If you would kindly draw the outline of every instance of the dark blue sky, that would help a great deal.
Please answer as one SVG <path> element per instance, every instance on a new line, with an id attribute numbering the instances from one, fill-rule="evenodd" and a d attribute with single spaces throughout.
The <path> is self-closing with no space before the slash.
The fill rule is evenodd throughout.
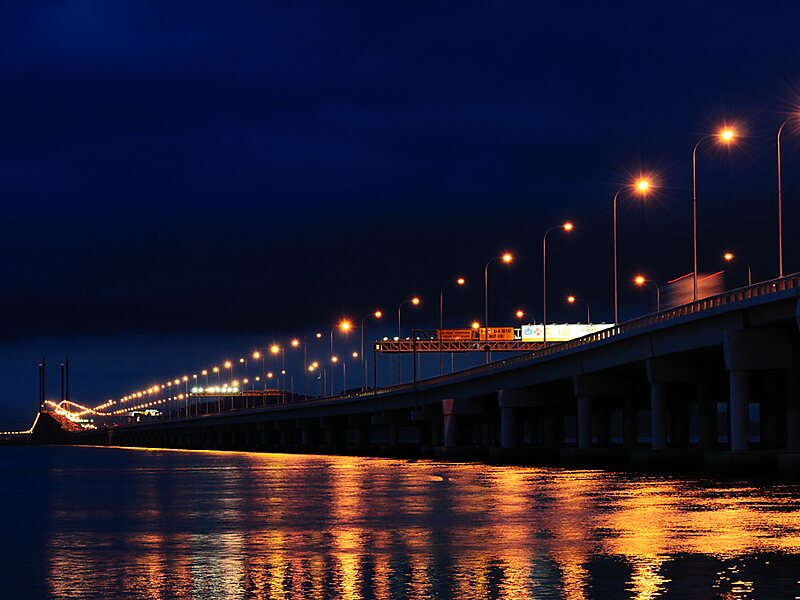
<path id="1" fill-rule="evenodd" d="M 434 326 L 441 282 L 461 273 L 473 283 L 462 294 L 451 293 L 450 322 L 460 325 L 482 315 L 482 267 L 487 259 L 508 247 L 521 259 L 510 270 L 493 272 L 493 322 L 503 321 L 516 306 L 541 314 L 541 233 L 567 217 L 577 224 L 573 237 L 551 240 L 551 317 L 576 321 L 575 310 L 560 302 L 567 291 L 590 298 L 595 320 L 611 319 L 610 203 L 615 189 L 641 170 L 656 172 L 659 189 L 644 206 L 628 198 L 620 202 L 620 273 L 625 278 L 642 269 L 660 282 L 691 271 L 691 149 L 699 137 L 731 122 L 744 136 L 731 150 L 703 146 L 699 160 L 700 270 L 718 270 L 724 248 L 750 258 L 756 280 L 777 274 L 774 135 L 783 117 L 800 106 L 799 6 L 742 2 L 605 3 L 457 2 L 405 2 L 394 8 L 381 3 L 149 2 L 7 2 L 0 5 L 0 197 L 3 203 L 2 275 L 3 355 L 18 357 L 1 375 L 15 386 L 9 403 L 21 407 L 35 392 L 35 354 L 81 349 L 82 339 L 106 340 L 86 360 L 118 351 L 118 336 L 138 335 L 142 357 L 160 336 L 213 335 L 215 342 L 191 346 L 195 356 L 216 360 L 219 339 L 269 340 L 328 326 L 343 314 L 358 317 L 379 305 L 390 315 L 410 292 L 424 296 L 424 307 L 406 320 L 409 327 Z M 786 272 L 799 269 L 800 132 L 793 126 L 785 135 Z M 141 364 L 102 378 L 96 366 L 85 368 L 84 399 L 98 401 L 143 385 Z M 641 291 L 623 284 L 621 316 L 629 317 L 651 309 Z M 166 359 L 159 377 L 196 366 Z M 727 284 L 742 284 L 744 271 L 732 270 Z"/>

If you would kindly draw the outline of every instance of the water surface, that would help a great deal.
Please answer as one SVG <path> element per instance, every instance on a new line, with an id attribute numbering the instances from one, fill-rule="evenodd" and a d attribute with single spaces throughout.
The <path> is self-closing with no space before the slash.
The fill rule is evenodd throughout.
<path id="1" fill-rule="evenodd" d="M 61 447 L 2 447 L 4 549 L 2 598 L 470 598 L 794 598 L 800 595 L 800 487 L 678 479 L 604 472 L 324 456 Z"/>

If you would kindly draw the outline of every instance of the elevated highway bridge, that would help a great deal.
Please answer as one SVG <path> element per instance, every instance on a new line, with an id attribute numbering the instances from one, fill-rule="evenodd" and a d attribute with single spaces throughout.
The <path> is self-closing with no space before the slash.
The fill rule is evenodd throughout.
<path id="1" fill-rule="evenodd" d="M 764 472 L 800 473 L 800 275 L 796 274 L 709 297 L 614 326 L 587 336 L 451 374 L 386 388 L 304 401 L 295 397 L 286 402 L 68 434 L 72 443 L 245 450 L 450 456 L 649 466 L 703 465 L 716 470 L 751 468 Z"/>

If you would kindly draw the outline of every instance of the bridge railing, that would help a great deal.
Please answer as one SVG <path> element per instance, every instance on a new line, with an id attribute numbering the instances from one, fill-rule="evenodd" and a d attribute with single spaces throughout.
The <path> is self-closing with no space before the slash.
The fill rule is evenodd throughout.
<path id="1" fill-rule="evenodd" d="M 416 391 L 421 385 L 429 387 L 466 379 L 479 375 L 500 371 L 523 364 L 528 364 L 574 350 L 613 339 L 638 334 L 672 324 L 678 320 L 710 312 L 721 307 L 800 288 L 800 272 L 788 276 L 729 291 L 644 316 L 571 340 L 554 344 L 545 348 L 456 372 L 410 383 L 396 385 L 324 398 L 294 399 L 279 405 L 373 397 L 380 394 Z M 188 418 L 180 415 L 176 418 Z"/>
<path id="2" fill-rule="evenodd" d="M 723 306 L 800 288 L 800 274 L 796 273 L 785 277 L 767 281 L 706 297 L 696 301 L 647 315 L 568 341 L 558 343 L 536 351 L 504 359 L 485 365 L 481 365 L 453 373 L 405 384 L 383 387 L 376 390 L 346 394 L 338 398 L 349 398 L 375 395 L 376 393 L 411 391 L 423 382 L 426 386 L 449 382 L 504 369 L 512 365 L 524 364 L 613 338 L 640 333 L 682 318 L 705 313 Z"/>

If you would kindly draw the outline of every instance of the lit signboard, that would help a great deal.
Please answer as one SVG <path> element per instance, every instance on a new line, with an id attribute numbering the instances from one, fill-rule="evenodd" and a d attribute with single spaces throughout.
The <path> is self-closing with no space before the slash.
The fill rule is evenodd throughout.
<path id="1" fill-rule="evenodd" d="M 547 324 L 547 342 L 561 342 L 566 341 L 587 335 L 613 327 L 613 324 Z M 521 325 L 521 340 L 531 342 L 540 342 L 544 341 L 544 332 L 543 325 L 539 324 L 533 325 Z"/>

